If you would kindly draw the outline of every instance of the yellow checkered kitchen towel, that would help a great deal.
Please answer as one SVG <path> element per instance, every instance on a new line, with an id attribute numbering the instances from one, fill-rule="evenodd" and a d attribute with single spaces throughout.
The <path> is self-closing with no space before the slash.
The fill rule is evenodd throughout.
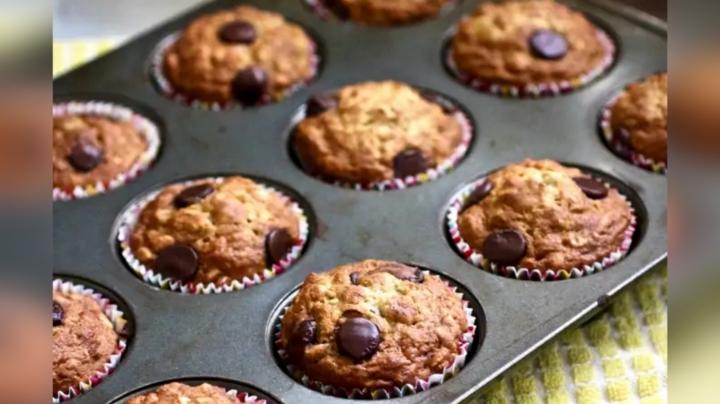
<path id="1" fill-rule="evenodd" d="M 507 404 L 562 403 L 627 403 L 658 404 L 667 402 L 667 269 L 663 268 L 645 276 L 616 298 L 608 309 L 586 324 L 566 332 L 508 371 L 467 401 L 469 403 Z M 58 75 L 111 49 L 121 42 L 117 39 L 79 40 L 54 42 L 53 73 Z"/>

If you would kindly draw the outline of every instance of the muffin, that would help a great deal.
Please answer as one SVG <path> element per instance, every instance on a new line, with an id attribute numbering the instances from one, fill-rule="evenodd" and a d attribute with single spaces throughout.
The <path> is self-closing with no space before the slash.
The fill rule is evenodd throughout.
<path id="1" fill-rule="evenodd" d="M 566 167 L 552 160 L 526 160 L 505 167 L 489 175 L 474 186 L 472 192 L 465 198 L 457 219 L 457 228 L 460 238 L 474 251 L 480 253 L 483 259 L 482 265 L 487 268 L 490 263 L 500 267 L 525 268 L 532 271 L 537 269 L 544 276 L 549 270 L 554 272 L 593 267 L 599 263 L 607 263 L 606 259 L 621 250 L 626 252 L 634 229 L 634 215 L 631 207 L 625 198 L 616 190 L 575 168 Z"/>
<path id="2" fill-rule="evenodd" d="M 331 12 L 341 19 L 348 19 L 358 23 L 381 26 L 387 26 L 407 24 L 434 17 L 447 5 L 452 3 L 456 0 L 396 0 L 392 1 L 382 0 L 307 0 L 308 2 Z"/>
<path id="3" fill-rule="evenodd" d="M 53 290 L 52 314 L 53 358 L 53 397 L 61 392 L 68 393 L 72 387 L 76 394 L 80 392 L 79 386 L 94 378 L 99 372 L 103 372 L 117 350 L 119 337 L 112 322 L 104 312 L 98 301 L 89 295 L 58 290 Z"/>
<path id="4" fill-rule="evenodd" d="M 386 390 L 423 381 L 451 366 L 460 353 L 459 344 L 470 325 L 461 298 L 440 278 L 413 267 L 391 261 L 368 260 L 338 267 L 330 271 L 309 275 L 283 317 L 277 343 L 285 353 L 287 362 L 315 381 L 349 391 L 353 389 Z"/>
<path id="5" fill-rule="evenodd" d="M 565 91 L 583 84 L 600 72 L 612 62 L 613 45 L 604 33 L 579 13 L 563 5 L 550 0 L 530 0 L 498 3 L 482 3 L 473 14 L 462 20 L 451 42 L 451 61 L 460 76 L 479 85 L 490 84 L 539 93 Z"/>
<path id="6" fill-rule="evenodd" d="M 313 41 L 301 27 L 287 21 L 280 14 L 260 10 L 250 6 L 239 6 L 232 9 L 217 12 L 199 17 L 186 28 L 175 42 L 164 52 L 161 70 L 173 93 L 178 93 L 190 99 L 210 103 L 226 104 L 233 102 L 249 105 L 279 100 L 300 85 L 312 78 L 316 71 L 317 58 Z"/>
<path id="7" fill-rule="evenodd" d="M 185 403 L 237 404 L 242 403 L 236 396 L 229 395 L 224 389 L 206 383 L 196 386 L 191 386 L 177 382 L 173 382 L 162 386 L 150 393 L 134 397 L 126 401 L 126 404 L 162 404 Z"/>
<path id="8" fill-rule="evenodd" d="M 135 223 L 129 226 L 129 248 L 131 253 L 140 263 L 167 278 L 184 282 L 221 285 L 237 280 L 262 276 L 269 267 L 286 264 L 292 254 L 298 254 L 305 236 L 306 224 L 296 204 L 282 194 L 250 179 L 238 176 L 210 179 L 203 179 L 167 186 L 149 199 L 141 209 Z"/>
<path id="9" fill-rule="evenodd" d="M 631 84 L 625 88 L 618 98 L 613 100 L 608 112 L 607 124 L 610 131 L 608 139 L 617 153 L 626 158 L 635 153 L 653 162 L 667 165 L 668 90 L 667 73 L 658 73 L 636 83 Z"/>
<path id="10" fill-rule="evenodd" d="M 432 95 L 401 83 L 392 81 L 368 82 L 344 87 L 335 94 L 321 94 L 311 98 L 307 105 L 305 118 L 296 126 L 292 142 L 300 163 L 307 172 L 330 181 L 364 186 L 416 176 L 434 169 L 440 171 L 463 156 L 469 142 L 470 130 L 461 113 L 451 105 Z"/>

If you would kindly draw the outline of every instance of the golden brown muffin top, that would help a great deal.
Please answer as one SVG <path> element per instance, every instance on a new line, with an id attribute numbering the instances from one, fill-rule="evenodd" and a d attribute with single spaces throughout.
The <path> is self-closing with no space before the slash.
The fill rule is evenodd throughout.
<path id="1" fill-rule="evenodd" d="M 601 64 L 606 55 L 606 50 L 598 36 L 598 29 L 580 13 L 551 0 L 530 0 L 528 1 L 511 1 L 500 3 L 482 3 L 473 14 L 462 20 L 452 41 L 452 55 L 455 63 L 460 71 L 472 77 L 496 83 L 516 85 L 546 83 L 574 79 L 588 73 Z M 567 52 L 561 59 L 545 59 L 535 55 L 529 43 L 531 35 L 539 30 L 548 30 L 561 34 L 567 42 Z"/>
<path id="2" fill-rule="evenodd" d="M 180 246 L 194 250 L 197 257 L 197 272 L 186 281 L 222 283 L 228 280 L 237 280 L 259 274 L 269 266 L 266 241 L 273 231 L 283 230 L 289 235 L 293 245 L 299 236 L 299 218 L 292 208 L 292 202 L 278 193 L 244 177 L 235 176 L 222 178 L 218 181 L 210 179 L 197 180 L 187 184 L 174 184 L 165 188 L 143 208 L 131 234 L 130 243 L 133 254 L 146 266 L 162 273 L 158 258 L 167 247 Z M 185 256 L 174 256 L 178 259 L 187 260 Z M 187 193 L 192 188 L 200 191 Z"/>
<path id="3" fill-rule="evenodd" d="M 145 136 L 136 129 L 132 123 L 97 115 L 69 115 L 53 118 L 53 187 L 70 190 L 76 186 L 94 185 L 98 182 L 108 183 L 117 176 L 130 170 L 147 150 L 148 146 Z"/>
<path id="4" fill-rule="evenodd" d="M 224 389 L 207 383 L 196 386 L 191 386 L 177 382 L 173 382 L 162 386 L 153 392 L 132 398 L 127 401 L 127 404 L 235 404 L 241 402 L 235 397 L 229 396 Z"/>
<path id="5" fill-rule="evenodd" d="M 438 14 L 444 6 L 453 0 L 395 0 L 391 1 L 383 0 L 332 0 L 340 2 L 344 12 L 353 21 L 371 25 L 397 25 L 410 23 L 432 17 Z"/>
<path id="6" fill-rule="evenodd" d="M 657 162 L 667 162 L 667 150 L 668 94 L 667 73 L 658 73 L 636 83 L 630 84 L 621 95 L 611 109 L 611 123 L 613 130 L 618 132 L 623 130 L 628 132 L 631 149 Z"/>
<path id="7" fill-rule="evenodd" d="M 463 137 L 463 128 L 453 113 L 447 113 L 436 103 L 427 100 L 413 87 L 394 81 L 377 82 L 369 82 L 343 87 L 336 95 L 336 107 L 306 119 L 299 123 L 293 138 L 295 149 L 306 170 L 313 174 L 344 182 L 365 184 L 395 178 L 396 174 L 394 159 L 402 152 L 408 150 L 419 150 L 430 169 L 451 156 L 460 145 Z"/>
<path id="8" fill-rule="evenodd" d="M 494 188 L 480 202 L 468 207 L 460 214 L 458 223 L 461 236 L 474 250 L 483 251 L 486 240 L 495 233 L 504 230 L 513 230 L 520 233 L 526 242 L 526 250 L 519 261 L 511 264 L 519 268 L 546 270 L 566 270 L 582 267 L 603 259 L 619 248 L 625 238 L 625 233 L 631 223 L 631 212 L 627 202 L 615 188 L 606 189 L 606 196 L 591 198 L 575 180 L 589 177 L 578 169 L 566 167 L 552 160 L 526 160 L 505 167 L 487 176 Z"/>
<path id="9" fill-rule="evenodd" d="M 116 349 L 118 341 L 118 336 L 111 322 L 104 313 L 97 301 L 89 296 L 71 293 L 67 294 L 55 291 L 53 295 L 53 306 L 58 305 L 61 319 L 57 323 L 55 319 L 58 309 L 54 306 L 53 313 L 53 392 L 66 391 L 71 387 L 77 388 L 80 382 L 86 382 L 99 371 L 104 370 L 104 366 Z"/>
<path id="10" fill-rule="evenodd" d="M 268 76 L 270 97 L 275 100 L 282 98 L 291 88 L 306 81 L 312 77 L 315 71 L 315 47 L 312 40 L 300 26 L 286 21 L 280 14 L 261 10 L 248 6 L 239 6 L 232 9 L 217 12 L 199 17 L 186 28 L 177 42 L 166 53 L 164 63 L 164 72 L 175 88 L 181 92 L 202 100 L 214 102 L 228 102 L 233 100 L 232 83 L 239 71 L 252 67 L 262 68 Z M 221 40 L 219 32 L 225 25 L 237 21 L 250 23 L 255 34 L 251 43 L 229 42 Z"/>
<path id="11" fill-rule="evenodd" d="M 290 362 L 302 369 L 310 378 L 336 387 L 377 389 L 416 383 L 416 379 L 427 379 L 431 374 L 439 372 L 452 363 L 458 353 L 458 342 L 468 326 L 461 299 L 453 290 L 436 275 L 427 275 L 416 268 L 392 261 L 368 260 L 338 267 L 328 272 L 309 275 L 282 320 L 280 343 L 288 352 Z"/>

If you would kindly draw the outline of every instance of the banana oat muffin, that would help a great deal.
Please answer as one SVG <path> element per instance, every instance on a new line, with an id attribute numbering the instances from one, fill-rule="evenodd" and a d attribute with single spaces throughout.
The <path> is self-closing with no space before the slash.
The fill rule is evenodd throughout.
<path id="1" fill-rule="evenodd" d="M 238 404 L 242 402 L 237 397 L 229 396 L 224 389 L 207 383 L 196 386 L 191 386 L 177 382 L 173 382 L 159 387 L 156 391 L 129 399 L 125 404 L 192 404 L 196 403 L 229 404 Z"/>
<path id="2" fill-rule="evenodd" d="M 451 45 L 453 62 L 462 75 L 485 82 L 515 86 L 535 85 L 543 83 L 556 83 L 575 80 L 590 73 L 607 62 L 609 44 L 603 40 L 604 34 L 580 13 L 551 0 L 530 0 L 499 3 L 482 3 L 475 12 L 460 23 Z"/>
<path id="3" fill-rule="evenodd" d="M 147 267 L 171 279 L 188 282 L 221 284 L 247 277 L 251 278 L 285 258 L 299 238 L 299 216 L 293 209 L 291 201 L 283 195 L 244 177 L 236 176 L 217 179 L 203 179 L 184 184 L 175 184 L 166 187 L 143 208 L 130 236 L 130 248 L 137 259 Z"/>
<path id="4" fill-rule="evenodd" d="M 302 28 L 285 20 L 281 15 L 247 6 L 239 6 L 232 9 L 217 12 L 200 17 L 189 25 L 178 39 L 165 53 L 163 71 L 175 91 L 193 99 L 224 104 L 235 101 L 248 105 L 279 100 L 293 89 L 312 78 L 316 70 L 315 44 Z"/>
<path id="5" fill-rule="evenodd" d="M 93 186 L 100 182 L 107 185 L 119 175 L 127 172 L 138 162 L 148 149 L 147 138 L 129 121 L 123 121 L 104 116 L 88 114 L 76 115 L 53 116 L 53 187 L 65 190 L 71 190 L 78 186 Z"/>
<path id="6" fill-rule="evenodd" d="M 383 0 L 315 0 L 323 7 L 331 11 L 338 17 L 344 19 L 349 19 L 355 22 L 371 25 L 386 26 L 407 24 L 430 18 L 436 15 L 447 5 L 456 0 L 395 0 L 391 1 Z"/>
<path id="7" fill-rule="evenodd" d="M 601 260 L 620 248 L 627 237 L 626 233 L 631 225 L 633 215 L 627 202 L 619 192 L 594 179 L 575 168 L 566 167 L 552 160 L 527 160 L 520 163 L 509 165 L 489 175 L 484 183 L 471 195 L 458 219 L 458 228 L 461 236 L 474 250 L 480 251 L 485 259 L 502 266 L 515 266 L 519 268 L 538 269 L 543 273 L 548 270 L 569 270 L 573 268 L 581 268 Z"/>
<path id="8" fill-rule="evenodd" d="M 278 344 L 287 354 L 287 361 L 298 368 L 311 379 L 336 387 L 348 389 L 386 389 L 425 380 L 432 374 L 439 373 L 453 363 L 459 352 L 458 343 L 468 326 L 461 298 L 436 275 L 428 275 L 416 268 L 392 261 L 368 260 L 338 267 L 328 272 L 310 274 L 283 318 Z"/>
<path id="9" fill-rule="evenodd" d="M 68 293 L 53 291 L 52 319 L 53 325 L 52 331 L 53 341 L 53 396 L 61 391 L 66 392 L 72 387 L 76 390 L 81 382 L 85 383 L 99 371 L 103 370 L 117 347 L 118 341 L 118 336 L 111 321 L 104 313 L 97 301 L 91 297 L 82 294 Z"/>
<path id="10" fill-rule="evenodd" d="M 610 109 L 610 124 L 613 136 L 621 145 L 656 162 L 667 163 L 668 90 L 667 73 L 661 73 L 650 76 L 639 82 L 631 84 L 626 88 Z"/>
<path id="11" fill-rule="evenodd" d="M 450 104 L 440 102 L 428 93 L 419 91 L 405 84 L 392 81 L 368 82 L 344 87 L 335 94 L 316 95 L 308 101 L 306 118 L 297 125 L 293 138 L 294 149 L 305 170 L 312 174 L 328 180 L 365 185 L 395 178 L 405 178 L 419 174 L 436 167 L 453 156 L 462 144 L 467 131 L 458 117 L 458 113 Z"/>

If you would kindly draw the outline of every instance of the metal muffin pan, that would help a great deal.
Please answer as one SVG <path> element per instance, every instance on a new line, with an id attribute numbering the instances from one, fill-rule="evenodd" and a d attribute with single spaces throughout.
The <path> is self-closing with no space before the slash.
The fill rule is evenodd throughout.
<path id="1" fill-rule="evenodd" d="M 423 393 L 389 401 L 402 403 L 460 401 L 562 330 L 592 314 L 623 287 L 666 259 L 666 178 L 626 163 L 605 147 L 597 130 L 598 115 L 605 102 L 622 86 L 666 67 L 666 26 L 653 18 L 603 0 L 566 2 L 603 24 L 618 42 L 619 53 L 614 68 L 588 86 L 565 96 L 539 99 L 504 99 L 465 87 L 447 73 L 442 58 L 446 36 L 461 17 L 476 8 L 478 1 L 466 0 L 438 18 L 406 27 L 378 28 L 322 20 L 298 0 L 220 1 L 203 6 L 142 36 L 119 49 L 54 81 L 55 100 L 88 99 L 115 101 L 144 113 L 162 128 L 163 145 L 156 163 L 145 173 L 119 189 L 90 198 L 54 204 L 54 272 L 80 282 L 85 278 L 107 289 L 124 301 L 133 320 L 134 336 L 116 371 L 96 387 L 73 401 L 79 403 L 108 403 L 160 382 L 178 379 L 219 379 L 241 383 L 284 403 L 343 403 L 349 400 L 322 395 L 295 382 L 275 362 L 272 344 L 272 326 L 281 305 L 309 273 L 366 258 L 391 259 L 430 267 L 462 284 L 482 306 L 485 316 L 483 341 L 458 376 Z M 625 183 L 640 199 L 638 236 L 628 256 L 609 270 L 578 279 L 544 283 L 504 278 L 476 269 L 461 258 L 447 242 L 443 220 L 450 197 L 465 184 L 495 168 L 527 158 L 550 158 L 595 169 Z M 181 178 L 236 173 L 267 179 L 291 188 L 310 208 L 311 239 L 302 258 L 286 273 L 260 285 L 234 293 L 194 296 L 153 289 L 132 274 L 118 253 L 114 231 L 115 220 L 126 205 L 141 194 Z M 420 186 L 398 191 L 357 191 L 329 185 L 302 172 L 291 159 L 287 144 L 295 115 L 309 95 L 365 80 L 395 79 L 437 91 L 461 103 L 476 123 L 476 136 L 465 158 L 453 172 Z M 316 80 L 279 103 L 253 108 L 214 112 L 187 107 L 158 94 L 147 78 L 147 61 L 158 42 L 204 13 L 234 6 L 241 2 L 276 11 L 308 28 L 320 43 L 322 67 Z"/>

